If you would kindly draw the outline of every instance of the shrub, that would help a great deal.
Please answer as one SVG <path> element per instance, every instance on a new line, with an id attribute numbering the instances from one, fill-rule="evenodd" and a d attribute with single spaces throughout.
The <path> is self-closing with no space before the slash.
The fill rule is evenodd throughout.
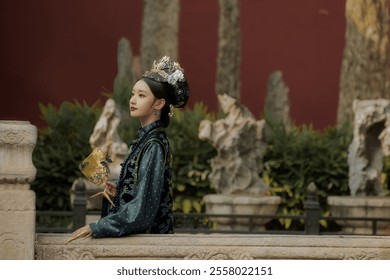
<path id="1" fill-rule="evenodd" d="M 167 131 L 171 144 L 173 155 L 173 171 L 174 193 L 175 201 L 173 210 L 186 213 L 193 212 L 199 213 L 204 211 L 202 200 L 203 196 L 214 191 L 210 187 L 210 183 L 207 176 L 210 172 L 210 159 L 216 155 L 216 150 L 208 142 L 202 141 L 198 138 L 198 130 L 200 122 L 202 119 L 214 120 L 215 116 L 207 112 L 207 108 L 201 103 L 196 103 L 193 110 L 175 111 Z"/>
<path id="2" fill-rule="evenodd" d="M 279 213 L 284 214 L 301 215 L 304 211 L 304 205 L 306 198 L 306 189 L 310 182 L 314 182 L 318 189 L 318 196 L 322 210 L 324 215 L 328 215 L 328 208 L 326 199 L 328 195 L 349 195 L 348 180 L 348 147 L 351 141 L 351 130 L 347 124 L 340 128 L 330 127 L 321 132 L 315 130 L 309 126 L 303 126 L 299 127 L 293 126 L 289 131 L 281 124 L 266 118 L 268 129 L 268 147 L 264 159 L 264 171 L 261 177 L 271 186 L 271 192 L 282 197 L 282 202 L 279 209 Z M 288 218 L 280 221 L 284 228 L 297 229 L 303 226 L 299 223 L 293 223 Z M 328 225 L 322 221 L 323 227 Z"/>
<path id="3" fill-rule="evenodd" d="M 78 168 L 79 163 L 92 151 L 88 144 L 90 135 L 102 109 L 96 104 L 89 106 L 85 103 L 81 104 L 76 101 L 75 103 L 65 102 L 58 108 L 50 104 L 46 106 L 39 104 L 42 119 L 46 122 L 46 127 L 40 129 L 36 146 L 33 153 L 33 162 L 37 170 L 36 180 L 32 184 L 32 189 L 36 192 L 37 198 L 37 210 L 70 210 L 70 189 L 72 184 L 75 179 L 82 175 Z"/>
<path id="4" fill-rule="evenodd" d="M 381 178 L 381 182 L 385 190 L 386 195 L 389 195 L 390 193 L 390 156 L 384 156 L 383 163 L 383 170 Z"/>

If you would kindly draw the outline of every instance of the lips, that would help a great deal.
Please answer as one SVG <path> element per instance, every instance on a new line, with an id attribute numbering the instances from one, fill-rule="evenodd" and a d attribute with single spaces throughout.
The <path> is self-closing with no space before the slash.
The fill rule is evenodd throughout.
<path id="1" fill-rule="evenodd" d="M 130 110 L 133 111 L 137 110 L 138 109 L 134 107 L 130 107 Z"/>

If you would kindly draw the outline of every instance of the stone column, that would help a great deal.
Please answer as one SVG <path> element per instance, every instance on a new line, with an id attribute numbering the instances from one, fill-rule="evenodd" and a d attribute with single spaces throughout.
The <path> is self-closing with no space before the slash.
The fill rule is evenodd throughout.
<path id="1" fill-rule="evenodd" d="M 37 128 L 26 121 L 0 121 L 0 226 L 0 259 L 34 259 L 35 227 L 35 193 L 30 188 L 30 183 L 35 179 L 36 171 L 32 161 L 32 152 L 35 146 L 37 138 Z"/>

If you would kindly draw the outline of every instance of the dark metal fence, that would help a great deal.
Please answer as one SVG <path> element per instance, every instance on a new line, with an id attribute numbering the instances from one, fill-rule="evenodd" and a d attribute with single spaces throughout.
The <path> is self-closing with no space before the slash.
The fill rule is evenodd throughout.
<path id="1" fill-rule="evenodd" d="M 339 234 L 339 231 L 329 231 L 321 230 L 320 223 L 320 219 L 328 222 L 343 221 L 363 221 L 371 223 L 371 235 L 377 235 L 379 222 L 390 222 L 390 218 L 344 217 L 329 217 L 321 216 L 321 209 L 317 197 L 316 190 L 309 188 L 306 202 L 304 215 L 282 215 L 278 214 L 274 215 L 221 215 L 201 213 L 174 213 L 175 229 L 175 233 L 219 233 L 242 234 L 301 234 L 324 235 Z M 72 211 L 37 211 L 37 222 L 36 233 L 68 233 L 85 225 L 87 215 L 100 215 L 100 211 L 87 211 L 87 202 L 84 183 L 80 180 L 75 187 L 75 197 Z M 301 230 L 280 230 L 264 229 L 258 230 L 254 222 L 258 218 L 273 220 L 290 219 L 304 224 Z M 215 227 L 215 218 L 233 218 L 235 219 L 244 218 L 248 219 L 248 227 L 244 230 L 222 230 Z M 63 221 L 61 226 L 47 226 L 49 220 L 54 217 Z"/>

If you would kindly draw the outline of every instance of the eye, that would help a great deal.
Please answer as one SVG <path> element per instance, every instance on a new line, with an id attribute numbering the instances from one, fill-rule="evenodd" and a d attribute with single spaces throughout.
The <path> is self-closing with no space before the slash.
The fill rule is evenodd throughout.
<path id="1" fill-rule="evenodd" d="M 145 94 L 141 93 L 139 95 L 140 98 L 144 98 L 145 96 Z"/>

